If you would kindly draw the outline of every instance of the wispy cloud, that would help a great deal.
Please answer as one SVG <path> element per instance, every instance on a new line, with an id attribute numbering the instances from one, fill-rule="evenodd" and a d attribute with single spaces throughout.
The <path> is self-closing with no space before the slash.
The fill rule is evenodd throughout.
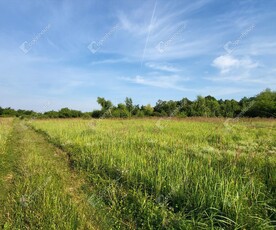
<path id="1" fill-rule="evenodd" d="M 260 84 L 264 85 L 263 88 L 268 87 L 275 87 L 276 83 L 276 79 L 273 76 L 269 75 L 256 75 L 256 76 L 245 74 L 241 74 L 239 75 L 234 75 L 220 76 L 216 76 L 206 77 L 203 79 L 209 80 L 215 82 L 223 82 L 221 83 L 231 82 L 235 83 L 242 84 L 254 83 L 259 85 Z"/>
<path id="2" fill-rule="evenodd" d="M 189 80 L 188 78 L 184 78 L 177 75 L 159 76 L 143 76 L 137 75 L 137 76 L 133 78 L 123 77 L 119 79 L 125 80 L 136 84 L 151 86 L 167 89 L 172 89 L 184 91 L 189 89 L 180 86 L 184 81 L 188 81 Z"/>
<path id="3" fill-rule="evenodd" d="M 146 66 L 152 69 L 164 71 L 171 72 L 177 72 L 182 71 L 178 68 L 177 68 L 172 65 L 164 63 L 153 63 L 149 62 L 144 64 L 146 65 Z"/>
<path id="4" fill-rule="evenodd" d="M 118 19 L 123 29 L 128 37 L 128 39 L 124 39 L 125 43 L 124 44 L 125 48 L 121 49 L 119 52 L 137 57 L 144 57 L 141 59 L 146 61 L 159 60 L 169 60 L 171 59 L 187 57 L 204 53 L 212 50 L 212 44 L 216 45 L 215 41 L 218 36 L 207 36 L 198 26 L 202 27 L 202 25 L 196 25 L 189 22 L 188 17 L 189 15 L 194 13 L 205 7 L 211 1 L 204 0 L 191 3 L 185 3 L 185 7 L 181 6 L 180 2 L 172 3 L 165 3 L 162 1 L 158 2 L 156 7 L 151 3 L 142 3 L 139 8 L 125 12 L 120 11 L 118 14 Z M 170 40 L 169 45 L 163 53 L 162 53 L 156 48 L 161 41 L 165 42 Z M 144 42 L 142 41 L 146 41 L 146 47 Z"/>
<path id="5" fill-rule="evenodd" d="M 124 63 L 128 63 L 135 62 L 135 60 L 132 60 L 128 58 L 113 58 L 111 59 L 107 59 L 99 60 L 91 62 L 92 65 L 103 64 L 109 64 Z"/>

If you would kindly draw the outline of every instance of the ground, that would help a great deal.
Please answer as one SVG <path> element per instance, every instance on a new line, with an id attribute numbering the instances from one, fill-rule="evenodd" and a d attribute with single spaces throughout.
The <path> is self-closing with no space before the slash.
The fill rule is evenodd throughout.
<path id="1" fill-rule="evenodd" d="M 104 119 L 96 120 L 64 119 L 50 120 L 25 120 L 1 118 L 0 123 L 0 226 L 4 229 L 274 229 L 276 213 L 276 170 L 276 149 L 275 120 L 263 119 L 244 119 L 234 120 L 197 118 L 197 119 L 131 119 L 121 120 Z"/>

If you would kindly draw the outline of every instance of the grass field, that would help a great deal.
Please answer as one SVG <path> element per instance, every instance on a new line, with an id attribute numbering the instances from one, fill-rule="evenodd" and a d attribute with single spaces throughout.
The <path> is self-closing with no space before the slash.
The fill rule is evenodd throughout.
<path id="1" fill-rule="evenodd" d="M 0 180 L 1 184 L 0 209 L 0 229 L 94 229 L 97 224 L 97 218 L 94 211 L 91 206 L 87 204 L 86 197 L 81 188 L 84 180 L 80 175 L 77 176 L 68 169 L 68 161 L 66 155 L 61 151 L 45 141 L 45 138 L 35 132 L 27 127 L 21 122 L 1 119 L 1 137 L 7 141 L 1 143 L 2 150 L 4 146 L 5 151 L 0 153 Z M 93 226 L 91 221 L 93 218 Z"/>
<path id="2" fill-rule="evenodd" d="M 0 185 L 1 189 L 0 198 L 0 205 L 3 206 L 2 203 L 4 201 L 7 194 L 6 192 L 6 188 L 8 185 L 9 180 L 10 176 L 8 172 L 10 170 L 9 167 L 10 164 L 8 163 L 11 159 L 6 155 L 7 149 L 6 150 L 7 145 L 7 141 L 11 134 L 12 126 L 12 120 L 10 119 L 0 119 L 0 128 L 1 126 L 0 133 L 0 160 L 1 158 L 0 165 L 0 169 L 1 167 L 0 174 Z"/>
<path id="3" fill-rule="evenodd" d="M 17 159 L 21 158 L 20 162 L 10 162 L 5 165 L 19 165 L 16 172 L 10 173 L 2 169 L 2 183 L 9 184 L 3 178 L 13 174 L 12 182 L 6 189 L 8 196 L 1 211 L 5 214 L 2 223 L 7 229 L 50 226 L 50 229 L 90 229 L 94 228 L 105 229 L 274 229 L 276 224 L 276 139 L 275 120 L 259 120 L 187 119 L 174 120 L 170 119 L 90 120 L 50 120 L 14 121 L 1 119 L 0 143 L 2 163 L 7 158 Z M 24 205 L 27 201 L 21 198 L 27 192 L 29 197 L 28 206 Z M 7 218 L 7 213 L 14 217 Z M 54 225 L 49 225 L 53 219 Z"/>

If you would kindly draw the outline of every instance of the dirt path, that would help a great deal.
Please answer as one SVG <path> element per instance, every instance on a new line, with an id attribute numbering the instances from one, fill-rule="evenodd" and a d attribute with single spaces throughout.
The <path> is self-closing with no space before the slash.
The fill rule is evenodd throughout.
<path id="1" fill-rule="evenodd" d="M 0 202 L 0 228 L 7 229 L 96 229 L 100 220 L 92 206 L 88 203 L 89 189 L 84 182 L 84 177 L 70 170 L 66 154 L 49 143 L 43 137 L 32 130 L 19 121 L 15 121 L 12 134 L 7 143 L 7 152 L 0 157 L 0 175 L 2 183 Z"/>

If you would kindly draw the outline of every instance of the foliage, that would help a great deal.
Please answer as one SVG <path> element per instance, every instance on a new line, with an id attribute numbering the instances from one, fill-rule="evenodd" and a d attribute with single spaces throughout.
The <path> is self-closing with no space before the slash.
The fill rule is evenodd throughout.
<path id="1" fill-rule="evenodd" d="M 96 118 L 108 118 L 112 117 L 117 118 L 140 117 L 148 116 L 167 117 L 192 117 L 196 116 L 207 117 L 227 117 L 231 118 L 236 117 L 276 117 L 276 92 L 269 89 L 267 89 L 254 97 L 249 98 L 245 97 L 239 101 L 233 100 L 218 100 L 211 96 L 198 96 L 194 102 L 186 98 L 176 101 L 171 100 L 167 101 L 158 100 L 155 106 L 153 108 L 150 104 L 141 106 L 137 105 L 134 105 L 132 99 L 127 96 L 124 104 L 120 103 L 115 107 L 110 100 L 107 100 L 103 97 L 98 97 L 97 101 L 101 108 L 100 110 L 95 110 L 91 112 L 91 117 Z M 37 113 L 31 110 L 16 110 L 9 108 L 0 108 L 0 116 L 34 117 L 37 118 L 73 118 L 82 117 L 87 118 L 88 114 L 77 110 L 72 110 L 68 108 L 63 108 L 58 111 L 49 111 L 42 113 Z"/>

